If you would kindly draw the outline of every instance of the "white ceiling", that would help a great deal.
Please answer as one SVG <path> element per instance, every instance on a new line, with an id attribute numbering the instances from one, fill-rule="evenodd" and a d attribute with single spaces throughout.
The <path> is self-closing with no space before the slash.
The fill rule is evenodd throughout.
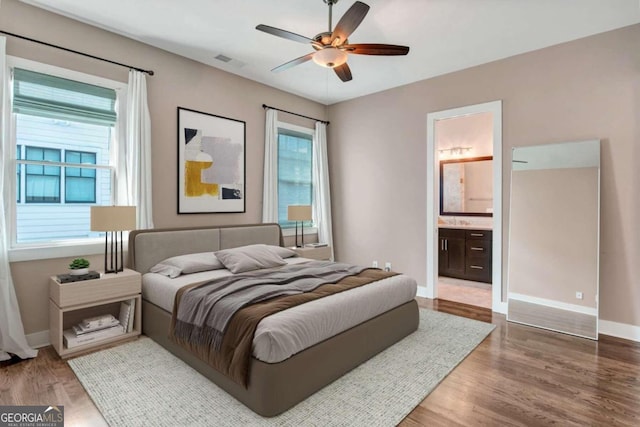
<path id="1" fill-rule="evenodd" d="M 406 57 L 385 57 L 350 55 L 348 62 L 353 74 L 353 81 L 342 83 L 332 71 L 322 68 L 311 61 L 279 73 L 271 73 L 271 69 L 283 63 L 313 51 L 310 46 L 274 36 L 255 30 L 257 24 L 267 24 L 309 37 L 328 30 L 328 6 L 321 0 L 29 0 L 21 1 L 88 23 L 253 80 L 327 105 L 533 50 L 640 22 L 640 0 L 364 0 L 371 8 L 361 25 L 349 38 L 350 43 L 384 43 L 410 46 L 411 50 Z M 333 8 L 333 26 L 355 0 L 341 0 Z M 229 63 L 224 63 L 214 58 L 218 53 L 234 59 Z M 131 64 L 145 69 L 149 64 Z"/>

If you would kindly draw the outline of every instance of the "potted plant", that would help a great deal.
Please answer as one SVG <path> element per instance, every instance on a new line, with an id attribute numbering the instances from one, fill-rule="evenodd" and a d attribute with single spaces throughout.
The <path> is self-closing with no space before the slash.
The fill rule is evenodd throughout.
<path id="1" fill-rule="evenodd" d="M 90 262 L 83 258 L 76 258 L 69 264 L 70 274 L 73 275 L 84 275 L 89 273 L 89 268 Z"/>

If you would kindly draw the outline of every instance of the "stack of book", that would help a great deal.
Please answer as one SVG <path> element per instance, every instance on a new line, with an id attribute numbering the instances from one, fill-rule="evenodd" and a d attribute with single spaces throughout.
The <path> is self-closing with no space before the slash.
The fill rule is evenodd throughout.
<path id="1" fill-rule="evenodd" d="M 322 247 L 326 247 L 329 245 L 326 243 L 308 243 L 310 244 L 305 244 L 305 247 L 318 248 Z"/>
<path id="2" fill-rule="evenodd" d="M 110 314 L 99 316 L 82 320 L 79 324 L 75 325 L 70 329 L 63 331 L 63 337 L 66 348 L 72 348 L 100 340 L 112 337 L 117 336 L 123 333 L 123 329 L 118 319 Z"/>
<path id="3" fill-rule="evenodd" d="M 68 349 L 124 334 L 133 331 L 135 306 L 135 299 L 130 300 L 121 302 L 120 309 L 119 318 L 115 318 L 112 314 L 107 314 L 90 318 L 84 319 L 78 324 L 69 329 L 63 331 L 64 346 Z"/>

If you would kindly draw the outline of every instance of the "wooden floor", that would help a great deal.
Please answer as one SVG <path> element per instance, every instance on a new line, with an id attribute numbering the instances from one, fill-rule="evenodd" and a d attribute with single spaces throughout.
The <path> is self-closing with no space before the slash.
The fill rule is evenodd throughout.
<path id="1" fill-rule="evenodd" d="M 471 426 L 478 425 L 501 426 L 542 426 L 547 425 L 574 426 L 640 426 L 640 344 L 604 336 L 597 342 L 506 322 L 503 315 L 492 315 L 490 310 L 447 301 L 419 299 L 419 306 L 496 324 L 496 330 L 474 350 L 400 425 L 404 427 L 423 426 Z M 59 359 L 51 346 L 40 350 L 37 358 L 0 368 L 0 405 L 52 404 L 65 405 L 65 426 L 105 426 L 105 422 L 67 364 Z"/>

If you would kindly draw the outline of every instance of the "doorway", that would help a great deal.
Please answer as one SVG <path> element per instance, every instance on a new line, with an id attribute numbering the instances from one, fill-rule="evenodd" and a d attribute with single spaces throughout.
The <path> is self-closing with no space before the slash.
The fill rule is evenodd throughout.
<path id="1" fill-rule="evenodd" d="M 500 100 L 486 103 L 468 106 L 431 113 L 427 114 L 427 260 L 427 279 L 426 298 L 438 298 L 439 256 L 441 252 L 440 246 L 447 246 L 440 236 L 439 227 L 443 225 L 437 222 L 444 222 L 440 216 L 440 162 L 442 153 L 459 154 L 472 151 L 474 148 L 463 142 L 450 147 L 438 148 L 438 127 L 443 124 L 445 120 L 468 117 L 475 115 L 490 115 L 491 145 L 490 150 L 493 157 L 492 183 L 493 195 L 485 212 L 492 212 L 492 231 L 490 239 L 491 247 L 491 309 L 496 312 L 506 313 L 506 303 L 502 302 L 502 155 L 502 105 Z M 453 221 L 460 221 L 460 225 L 469 228 L 477 223 L 453 216 Z M 487 149 L 481 148 L 476 154 L 486 154 Z M 452 289 L 442 289 L 443 293 Z M 461 284 L 454 281 L 454 286 Z"/>

